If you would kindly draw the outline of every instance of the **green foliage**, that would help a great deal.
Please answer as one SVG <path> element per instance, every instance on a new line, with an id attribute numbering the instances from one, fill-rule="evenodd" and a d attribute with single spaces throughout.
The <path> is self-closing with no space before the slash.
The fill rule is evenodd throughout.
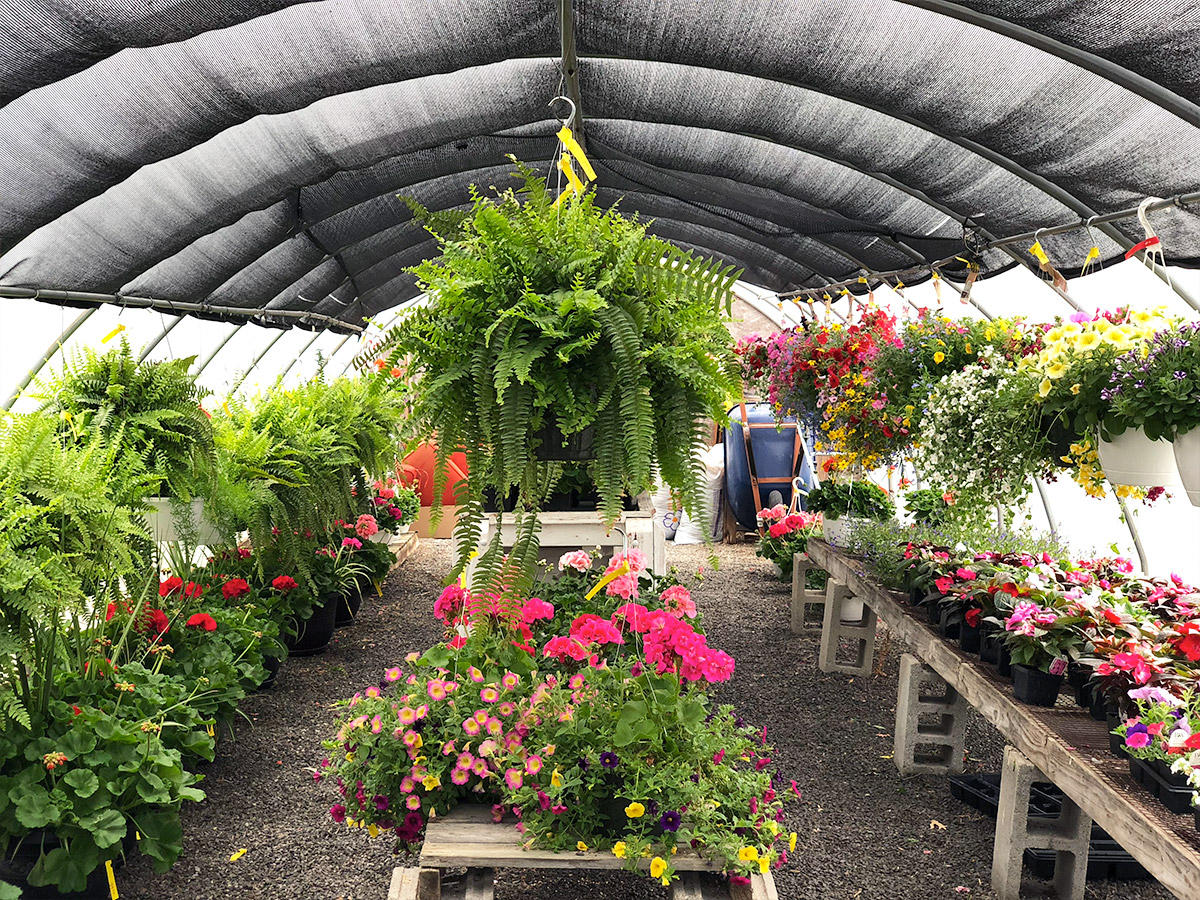
<path id="1" fill-rule="evenodd" d="M 186 500 L 202 492 L 210 476 L 215 453 L 210 418 L 200 405 L 206 393 L 189 373 L 194 357 L 158 362 L 138 362 L 124 338 L 119 347 L 102 354 L 85 347 L 42 389 L 43 409 L 60 417 L 64 423 L 62 434 L 66 441 L 86 444 L 96 437 L 114 449 L 114 473 L 120 488 L 115 491 L 124 502 L 134 504 L 148 494 L 159 493 Z"/>
<path id="2" fill-rule="evenodd" d="M 1111 413 L 1104 420 L 1105 431 L 1116 436 L 1129 427 L 1142 428 L 1148 438 L 1173 440 L 1175 433 L 1182 434 L 1200 426 L 1200 330 L 1195 322 L 1172 329 L 1166 329 L 1155 334 L 1148 347 L 1125 353 L 1116 359 L 1114 371 L 1104 393 L 1111 401 Z"/>
<path id="3" fill-rule="evenodd" d="M 904 495 L 905 511 L 911 515 L 914 523 L 918 525 L 940 525 L 949 519 L 950 504 L 946 500 L 947 495 L 943 492 L 932 488 L 908 490 Z"/>
<path id="4" fill-rule="evenodd" d="M 362 364 L 387 353 L 383 368 L 401 367 L 412 377 L 404 382 L 386 377 L 388 384 L 412 384 L 413 424 L 419 437 L 437 436 L 436 504 L 445 486 L 447 456 L 462 447 L 470 467 L 469 483 L 460 486 L 460 560 L 454 578 L 477 546 L 485 491 L 490 488 L 503 498 L 516 486 L 519 510 L 536 512 L 562 476 L 562 459 L 590 449 L 589 473 L 598 488 L 603 515 L 610 523 L 621 513 L 623 495 L 635 496 L 650 487 L 655 466 L 677 490 L 688 513 L 701 517 L 702 470 L 692 451 L 704 440 L 703 419 L 722 416 L 726 397 L 737 392 L 740 380 L 722 313 L 727 313 L 736 271 L 695 256 L 647 234 L 644 225 L 597 207 L 592 192 L 555 206 L 543 180 L 517 162 L 522 188 L 487 199 L 472 188 L 470 214 L 446 218 L 409 204 L 440 242 L 442 255 L 413 269 L 430 300 L 395 327 Z M 536 532 L 520 512 L 517 521 L 536 549 Z"/>
<path id="5" fill-rule="evenodd" d="M 806 504 L 810 512 L 821 512 L 828 518 L 836 519 L 843 516 L 881 521 L 889 520 L 895 513 L 894 505 L 884 490 L 871 482 L 862 479 L 845 483 L 827 482 L 808 494 Z"/>

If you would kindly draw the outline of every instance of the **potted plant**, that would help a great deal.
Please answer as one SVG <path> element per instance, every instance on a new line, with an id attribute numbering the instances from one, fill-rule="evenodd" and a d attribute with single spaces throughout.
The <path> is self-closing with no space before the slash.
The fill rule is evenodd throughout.
<path id="1" fill-rule="evenodd" d="M 888 521 L 895 513 L 894 505 L 884 490 L 870 481 L 857 480 L 843 483 L 826 482 L 811 492 L 805 500 L 808 511 L 821 513 L 823 518 L 823 535 L 831 542 L 841 542 L 846 536 L 853 520 Z"/>
<path id="2" fill-rule="evenodd" d="M 1048 599 L 1036 593 L 1027 593 L 1025 599 L 1018 600 L 1002 622 L 1005 633 L 1005 642 L 1011 655 L 1014 696 L 1020 701 L 1031 705 L 1054 706 L 1070 660 L 1079 656 L 1085 640 L 1078 626 L 1087 619 L 1049 605 L 1041 605 L 1033 598 Z"/>
<path id="3" fill-rule="evenodd" d="M 1178 474 L 1193 505 L 1200 506 L 1200 323 L 1191 323 L 1157 332 L 1147 345 L 1118 356 L 1109 384 L 1100 393 L 1110 404 L 1110 411 L 1102 423 L 1109 436 L 1117 436 L 1129 429 L 1140 429 L 1148 441 L 1164 440 L 1171 443 Z"/>
<path id="4" fill-rule="evenodd" d="M 820 526 L 820 518 L 816 513 L 804 513 L 788 514 L 786 507 L 780 506 L 759 511 L 760 525 L 766 529 L 766 535 L 761 538 L 755 554 L 770 561 L 774 567 L 775 574 L 783 580 L 791 582 L 795 554 L 805 552 L 809 538 L 817 533 Z M 814 569 L 808 573 L 809 588 L 818 589 L 824 587 L 824 573 Z"/>
<path id="5" fill-rule="evenodd" d="M 529 167 L 516 163 L 521 187 L 488 198 L 473 188 L 469 212 L 431 213 L 410 200 L 409 205 L 440 243 L 441 257 L 421 263 L 413 271 L 430 301 L 407 316 L 369 357 L 385 355 L 384 370 L 403 365 L 411 379 L 384 379 L 385 385 L 412 385 L 412 427 L 421 437 L 437 434 L 438 458 L 434 489 L 435 515 L 440 507 L 448 456 L 461 447 L 469 464 L 456 531 L 460 557 L 450 577 L 456 578 L 477 548 L 488 490 L 503 499 L 516 487 L 519 540 L 508 553 L 508 569 L 528 582 L 538 557 L 536 514 L 562 477 L 564 460 L 584 460 L 599 493 L 601 515 L 611 524 L 621 512 L 623 495 L 635 497 L 650 488 L 655 468 L 677 490 L 686 509 L 702 517 L 702 486 L 692 456 L 702 441 L 701 419 L 722 418 L 726 396 L 738 394 L 739 377 L 725 324 L 737 272 L 648 235 L 643 224 L 597 206 L 592 192 L 558 202 Z M 499 576 L 501 549 L 498 537 L 476 562 L 475 575 L 495 587 L 512 578 Z"/>

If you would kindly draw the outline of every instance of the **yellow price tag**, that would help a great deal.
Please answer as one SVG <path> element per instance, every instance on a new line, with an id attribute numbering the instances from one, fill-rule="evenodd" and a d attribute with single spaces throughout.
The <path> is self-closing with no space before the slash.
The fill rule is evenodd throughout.
<path id="1" fill-rule="evenodd" d="M 236 851 L 230 856 L 230 861 L 235 862 L 244 856 L 248 852 L 248 848 L 241 848 Z"/>
<path id="2" fill-rule="evenodd" d="M 119 324 L 102 339 L 101 344 L 106 343 L 128 329 L 123 324 Z"/>
<path id="3" fill-rule="evenodd" d="M 556 135 L 570 154 L 577 161 L 589 180 L 596 180 L 597 176 L 580 145 L 569 128 L 564 125 Z"/>
<path id="4" fill-rule="evenodd" d="M 1042 264 L 1049 264 L 1049 259 L 1039 241 L 1035 241 L 1033 245 L 1029 248 L 1029 252 Z"/>
<path id="5" fill-rule="evenodd" d="M 607 574 L 585 595 L 585 599 L 590 600 L 601 590 L 617 578 L 629 573 L 630 569 L 627 561 L 625 561 L 615 570 Z"/>
<path id="6" fill-rule="evenodd" d="M 105 869 L 108 882 L 110 896 L 111 900 L 119 900 L 119 895 L 116 883 L 112 860 L 105 860 Z"/>

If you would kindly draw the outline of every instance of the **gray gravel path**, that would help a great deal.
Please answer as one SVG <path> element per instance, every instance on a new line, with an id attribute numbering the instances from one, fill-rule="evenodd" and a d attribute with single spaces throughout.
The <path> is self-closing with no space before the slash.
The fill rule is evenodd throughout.
<path id="1" fill-rule="evenodd" d="M 766 725 L 781 776 L 798 781 L 804 800 L 790 805 L 788 825 L 799 833 L 798 851 L 788 867 L 775 874 L 781 897 L 790 900 L 995 900 L 988 884 L 994 823 L 951 797 L 944 777 L 900 777 L 890 757 L 900 648 L 893 644 L 872 678 L 820 674 L 816 664 L 818 638 L 792 635 L 788 626 L 789 587 L 774 579 L 751 545 L 720 546 L 721 569 L 709 571 L 702 547 L 669 547 L 668 560 L 685 572 L 705 566 L 704 582 L 694 596 L 704 612 L 711 643 L 734 654 L 738 671 L 717 699 L 735 703 L 747 721 Z M 143 859 L 135 859 L 118 875 L 122 899 L 141 900 L 384 900 L 392 868 L 405 860 L 394 855 L 392 842 L 333 824 L 327 814 L 330 797 L 310 776 L 333 715 L 329 704 L 353 693 L 411 650 L 423 649 L 439 637 L 430 612 L 449 559 L 448 541 L 424 541 L 419 551 L 387 581 L 383 597 L 368 604 L 358 625 L 339 631 L 329 652 L 314 658 L 288 660 L 273 691 L 251 697 L 244 707 L 249 719 L 234 742 L 223 744 L 203 783 L 210 799 L 184 808 L 185 854 L 171 872 L 158 876 Z M 497 885 L 498 900 L 542 900 L 654 898 L 667 896 L 644 879 L 512 872 L 501 872 Z M 968 727 L 969 770 L 998 771 L 1003 740 L 985 721 L 974 715 Z M 1086 900 L 1167 900 L 1171 895 L 1153 883 L 1096 882 L 1088 885 Z M 244 846 L 249 851 L 234 863 L 229 856 Z"/>

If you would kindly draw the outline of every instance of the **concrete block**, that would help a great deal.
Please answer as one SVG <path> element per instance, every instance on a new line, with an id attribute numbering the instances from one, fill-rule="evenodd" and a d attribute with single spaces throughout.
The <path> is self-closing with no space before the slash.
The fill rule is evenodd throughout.
<path id="1" fill-rule="evenodd" d="M 894 759 L 901 774 L 953 774 L 962 772 L 967 701 L 932 670 L 912 654 L 904 654 L 901 659 L 894 742 Z M 937 717 L 935 722 L 922 722 L 922 718 Z"/>
<path id="2" fill-rule="evenodd" d="M 846 584 L 832 577 L 828 578 L 821 644 L 819 654 L 819 668 L 824 672 L 837 672 L 853 675 L 869 675 L 873 664 L 876 617 L 872 611 L 854 598 Z M 841 649 L 841 641 L 848 641 L 851 646 L 849 659 L 844 659 Z M 847 621 L 852 610 L 858 614 L 858 619 Z"/>

